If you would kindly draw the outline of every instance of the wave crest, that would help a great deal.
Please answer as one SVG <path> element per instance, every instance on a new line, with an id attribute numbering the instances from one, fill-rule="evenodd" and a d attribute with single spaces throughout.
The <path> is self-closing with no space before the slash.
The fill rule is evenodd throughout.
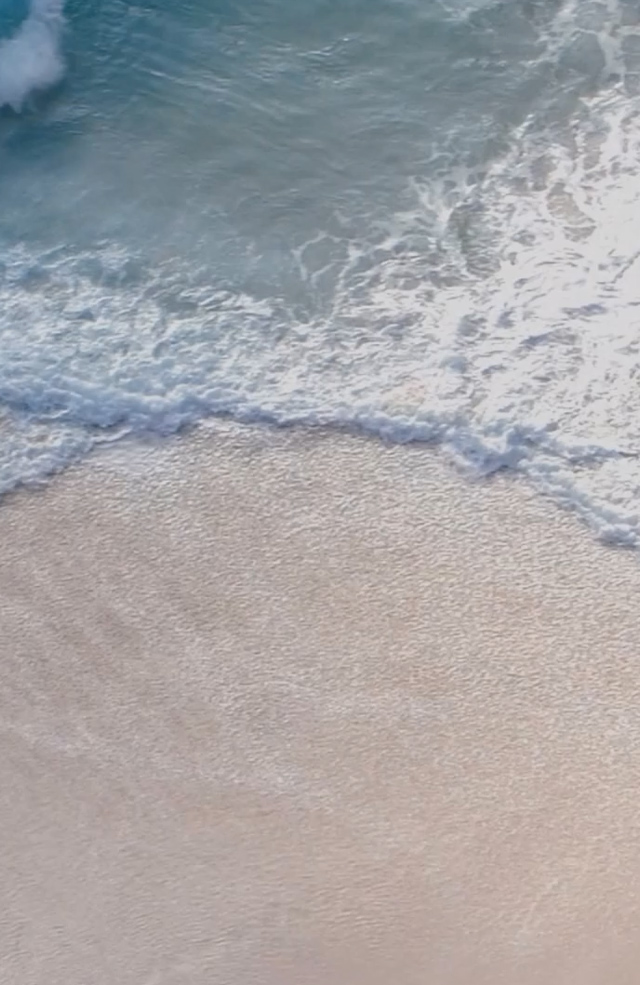
<path id="1" fill-rule="evenodd" d="M 63 12 L 64 0 L 32 0 L 28 16 L 16 34 L 0 44 L 0 107 L 9 106 L 16 111 L 20 111 L 31 93 L 49 88 L 59 82 L 64 73 L 64 64 L 61 52 L 61 38 L 63 26 Z"/>

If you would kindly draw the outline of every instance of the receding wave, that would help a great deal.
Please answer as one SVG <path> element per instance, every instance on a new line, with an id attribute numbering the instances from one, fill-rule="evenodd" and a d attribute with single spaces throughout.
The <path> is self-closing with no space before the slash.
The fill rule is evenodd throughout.
<path id="1" fill-rule="evenodd" d="M 12 37 L 0 42 L 0 106 L 9 106 L 18 112 L 32 93 L 47 89 L 59 82 L 65 72 L 60 48 L 63 20 L 64 0 L 32 0 L 27 18 Z"/>

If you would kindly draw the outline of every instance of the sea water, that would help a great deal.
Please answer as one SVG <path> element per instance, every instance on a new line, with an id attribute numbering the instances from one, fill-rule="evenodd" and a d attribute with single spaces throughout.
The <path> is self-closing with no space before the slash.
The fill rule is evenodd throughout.
<path id="1" fill-rule="evenodd" d="M 42 479 L 104 442 L 151 432 L 164 434 L 222 413 L 243 421 L 348 427 L 399 441 L 430 442 L 474 472 L 510 469 L 577 512 L 604 538 L 635 546 L 640 531 L 640 0 L 142 0 L 0 0 L 0 492 Z"/>

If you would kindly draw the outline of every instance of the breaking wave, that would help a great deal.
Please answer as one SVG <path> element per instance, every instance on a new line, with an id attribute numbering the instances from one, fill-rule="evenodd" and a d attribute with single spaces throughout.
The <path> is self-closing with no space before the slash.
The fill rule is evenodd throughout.
<path id="1" fill-rule="evenodd" d="M 0 106 L 8 106 L 19 112 L 32 93 L 48 89 L 60 81 L 64 73 L 64 66 L 61 50 L 61 39 L 63 27 L 63 12 L 64 0 L 31 0 L 28 16 L 13 36 L 0 42 Z"/>

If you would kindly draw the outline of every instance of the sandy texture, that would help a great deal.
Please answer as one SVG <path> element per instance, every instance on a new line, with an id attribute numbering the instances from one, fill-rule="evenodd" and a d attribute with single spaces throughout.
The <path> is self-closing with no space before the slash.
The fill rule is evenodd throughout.
<path id="1" fill-rule="evenodd" d="M 364 439 L 225 427 L 144 451 L 119 451 L 59 478 L 42 492 L 17 495 L 0 504 L 0 975 L 3 985 L 559 985 L 638 985 L 640 962 L 640 572 L 636 556 L 598 546 L 575 520 L 508 480 L 469 485 L 425 449 L 392 449 Z"/>

